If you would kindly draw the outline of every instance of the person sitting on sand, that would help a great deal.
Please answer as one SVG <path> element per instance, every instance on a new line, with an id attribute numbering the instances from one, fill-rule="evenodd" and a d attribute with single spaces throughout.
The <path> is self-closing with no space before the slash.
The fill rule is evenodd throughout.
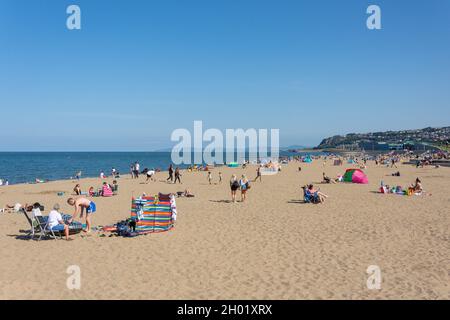
<path id="1" fill-rule="evenodd" d="M 323 182 L 328 184 L 332 183 L 336 184 L 337 183 L 336 180 L 329 178 L 331 177 L 326 176 L 325 172 L 323 172 Z"/>
<path id="2" fill-rule="evenodd" d="M 80 196 L 82 192 L 79 184 L 77 184 L 74 188 L 73 190 L 75 194 L 75 195 Z"/>
<path id="3" fill-rule="evenodd" d="M 319 203 L 323 203 L 326 197 L 327 198 L 329 197 L 323 193 L 320 192 L 320 189 L 315 190 L 313 184 L 309 184 L 311 185 L 308 185 L 308 192 L 313 195 L 316 194 L 319 201 Z"/>
<path id="4" fill-rule="evenodd" d="M 414 194 L 415 193 L 422 193 L 423 190 L 420 179 L 418 178 L 416 178 L 415 182 L 412 186 L 411 188 Z"/>
<path id="5" fill-rule="evenodd" d="M 117 195 L 118 193 L 119 186 L 117 180 L 114 180 L 111 188 L 113 192 L 114 195 Z"/>
<path id="6" fill-rule="evenodd" d="M 72 198 L 70 198 L 66 201 L 69 205 L 74 206 L 75 211 L 72 217 L 69 221 L 69 223 L 70 223 L 75 219 L 78 214 L 80 214 L 80 218 L 83 218 L 84 211 L 86 211 L 86 223 L 87 227 L 85 231 L 89 233 L 91 226 L 91 214 L 95 213 L 96 211 L 96 204 L 93 202 L 84 197 L 80 197 L 76 199 Z"/>
<path id="7" fill-rule="evenodd" d="M 235 174 L 233 174 L 231 179 L 230 182 L 231 194 L 233 203 L 237 202 L 236 201 L 236 193 L 240 186 L 239 185 L 239 181 L 238 183 L 237 178 Z"/>
<path id="8" fill-rule="evenodd" d="M 60 206 L 57 204 L 55 204 L 52 211 L 50 211 L 48 218 L 48 226 L 52 231 L 56 231 L 59 232 L 64 231 L 65 236 L 66 240 L 73 240 L 69 238 L 69 225 L 65 223 L 60 213 L 59 214 Z"/>

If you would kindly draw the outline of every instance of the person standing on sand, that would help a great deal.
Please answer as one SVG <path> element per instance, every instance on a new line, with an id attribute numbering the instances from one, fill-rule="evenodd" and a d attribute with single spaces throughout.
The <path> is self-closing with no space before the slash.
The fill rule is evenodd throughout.
<path id="1" fill-rule="evenodd" d="M 233 174 L 231 178 L 230 183 L 231 195 L 233 203 L 237 202 L 236 201 L 236 193 L 239 188 L 239 183 L 235 174 Z"/>
<path id="2" fill-rule="evenodd" d="M 222 174 L 223 173 L 219 172 L 219 184 L 223 183 L 222 182 Z"/>
<path id="3" fill-rule="evenodd" d="M 208 181 L 211 186 L 212 183 L 212 175 L 210 171 L 208 173 Z"/>
<path id="4" fill-rule="evenodd" d="M 255 183 L 258 179 L 258 177 L 261 183 L 262 179 L 261 172 L 261 167 L 260 165 L 257 169 L 257 175 L 255 179 L 254 180 Z"/>
<path id="5" fill-rule="evenodd" d="M 75 211 L 72 217 L 68 222 L 70 223 L 76 218 L 77 214 L 80 214 L 80 218 L 83 218 L 84 211 L 86 211 L 86 222 L 87 228 L 83 231 L 88 232 L 90 232 L 91 226 L 91 214 L 95 213 L 96 211 L 96 204 L 93 202 L 84 197 L 80 197 L 76 199 L 72 198 L 68 198 L 67 202 L 70 206 L 74 206 L 75 210 Z"/>
<path id="6" fill-rule="evenodd" d="M 134 164 L 131 164 L 130 166 L 130 170 L 131 178 L 134 179 L 135 177 L 135 168 Z"/>
<path id="7" fill-rule="evenodd" d="M 138 161 L 136 161 L 134 167 L 135 174 L 134 172 L 134 174 L 137 180 L 139 177 L 140 169 L 140 165 Z"/>
<path id="8" fill-rule="evenodd" d="M 170 182 L 173 182 L 173 174 L 174 172 L 172 164 L 171 163 L 168 169 L 169 176 L 166 181 L 169 181 L 170 179 Z"/>
<path id="9" fill-rule="evenodd" d="M 178 180 L 180 184 L 182 184 L 181 179 L 180 180 L 181 174 L 179 168 L 180 167 L 176 167 L 175 172 L 175 179 L 174 184 L 176 184 L 177 180 Z"/>
<path id="10" fill-rule="evenodd" d="M 249 182 L 245 175 L 242 175 L 241 179 L 239 182 L 240 187 L 241 191 L 241 202 L 244 202 L 246 199 L 246 193 L 249 188 L 250 188 Z"/>

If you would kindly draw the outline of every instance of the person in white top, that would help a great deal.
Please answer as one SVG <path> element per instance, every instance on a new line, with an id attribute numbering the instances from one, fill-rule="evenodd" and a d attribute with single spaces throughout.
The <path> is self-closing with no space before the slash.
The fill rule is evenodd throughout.
<path id="1" fill-rule="evenodd" d="M 40 208 L 41 207 L 39 203 L 35 203 L 34 205 L 33 203 L 33 209 L 31 210 L 32 218 L 34 219 L 38 216 L 42 216 L 42 214 Z"/>
<path id="2" fill-rule="evenodd" d="M 66 240 L 73 240 L 69 238 L 69 227 L 64 221 L 60 213 L 59 214 L 60 206 L 57 204 L 55 204 L 52 211 L 49 213 L 48 220 L 48 226 L 51 230 L 56 231 L 64 231 L 65 236 Z"/>

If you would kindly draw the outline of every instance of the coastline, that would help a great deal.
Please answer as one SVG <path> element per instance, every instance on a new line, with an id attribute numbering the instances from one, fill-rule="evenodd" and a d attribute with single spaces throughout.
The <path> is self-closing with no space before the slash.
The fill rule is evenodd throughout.
<path id="1" fill-rule="evenodd" d="M 98 233 L 73 236 L 74 241 L 31 241 L 24 233 L 28 226 L 24 216 L 14 213 L 0 213 L 0 238 L 3 244 L 1 299 L 317 299 L 444 299 L 448 297 L 448 280 L 447 267 L 449 218 L 448 183 L 450 176 L 450 168 L 417 168 L 399 163 L 399 169 L 376 166 L 370 161 L 365 171 L 369 178 L 369 185 L 341 184 L 318 185 L 323 172 L 332 177 L 343 173 L 349 165 L 334 166 L 330 160 L 324 165 L 321 160 L 308 164 L 293 162 L 282 166 L 282 171 L 275 176 L 263 176 L 262 182 L 252 182 L 246 203 L 230 203 L 229 179 L 232 174 L 245 174 L 252 180 L 256 174 L 256 166 L 250 165 L 245 169 L 224 167 L 212 169 L 213 184 L 209 186 L 206 172 L 183 172 L 182 185 L 166 183 L 167 171 L 156 173 L 156 182 L 144 183 L 145 177 L 135 181 L 125 174 L 119 181 L 119 194 L 111 198 L 92 198 L 97 205 L 97 211 L 93 216 L 93 226 L 110 225 L 130 216 L 132 196 L 175 192 L 189 189 L 195 198 L 177 198 L 178 218 L 174 229 L 166 233 L 129 238 L 102 236 Z M 0 189 L 0 207 L 6 204 L 39 202 L 45 206 L 45 215 L 55 202 L 60 204 L 62 213 L 72 214 L 73 209 L 65 203 L 72 192 L 75 181 L 66 180 L 34 185 L 13 185 Z M 432 196 L 404 196 L 375 194 L 381 180 L 390 185 L 409 185 L 417 176 L 421 178 L 425 188 Z M 301 186 L 313 182 L 329 197 L 323 205 L 302 204 Z M 379 265 L 383 273 L 382 290 L 368 290 L 366 286 L 368 265 Z M 83 277 L 81 290 L 68 290 L 66 268 L 71 265 L 80 265 Z M 91 185 L 101 186 L 101 178 L 84 178 L 79 181 L 84 191 Z M 401 170 L 402 177 L 390 176 L 394 170 Z M 218 171 L 223 172 L 223 182 L 218 184 Z M 52 269 L 52 278 L 42 277 Z M 60 191 L 67 192 L 61 197 L 56 194 Z"/>

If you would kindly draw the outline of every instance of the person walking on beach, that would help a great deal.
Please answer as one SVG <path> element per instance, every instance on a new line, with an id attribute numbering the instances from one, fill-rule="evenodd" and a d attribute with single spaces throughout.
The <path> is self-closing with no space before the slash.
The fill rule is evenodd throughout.
<path id="1" fill-rule="evenodd" d="M 83 218 L 84 212 L 85 210 L 86 212 L 86 227 L 85 232 L 90 232 L 91 226 L 91 214 L 95 213 L 96 211 L 96 204 L 88 199 L 84 197 L 80 197 L 76 199 L 72 198 L 67 199 L 67 203 L 71 206 L 73 206 L 75 210 L 73 215 L 72 217 L 68 222 L 70 223 L 76 218 L 78 214 L 80 214 L 80 218 Z"/>
<path id="2" fill-rule="evenodd" d="M 169 176 L 166 181 L 169 181 L 170 179 L 170 182 L 173 182 L 173 174 L 174 172 L 172 164 L 171 163 L 168 169 Z"/>
<path id="3" fill-rule="evenodd" d="M 211 186 L 212 183 L 212 174 L 209 170 L 208 175 L 208 181 Z"/>
<path id="4" fill-rule="evenodd" d="M 180 184 L 182 184 L 181 179 L 180 180 L 181 175 L 180 171 L 178 167 L 176 167 L 175 172 L 175 179 L 174 183 L 175 185 L 178 180 Z"/>
<path id="5" fill-rule="evenodd" d="M 391 159 L 391 168 L 396 167 L 394 168 L 398 168 L 396 164 L 396 163 L 395 159 Z"/>
<path id="6" fill-rule="evenodd" d="M 130 166 L 130 170 L 131 178 L 134 179 L 135 177 L 135 165 L 132 163 Z"/>
<path id="7" fill-rule="evenodd" d="M 257 175 L 255 179 L 254 180 L 255 183 L 258 179 L 259 178 L 260 183 L 262 180 L 261 171 L 261 167 L 260 165 L 257 169 Z"/>
<path id="8" fill-rule="evenodd" d="M 139 177 L 140 170 L 140 166 L 139 162 L 136 161 L 134 167 L 134 169 L 135 173 L 134 173 L 137 180 Z"/>
<path id="9" fill-rule="evenodd" d="M 222 174 L 220 171 L 218 175 L 219 175 L 219 184 L 223 183 L 222 182 Z"/>
<path id="10" fill-rule="evenodd" d="M 231 195 L 233 203 L 237 202 L 236 201 L 236 193 L 239 188 L 239 183 L 235 174 L 233 174 L 231 178 L 230 183 Z"/>
<path id="11" fill-rule="evenodd" d="M 240 187 L 241 191 L 241 202 L 244 202 L 246 199 L 246 193 L 249 188 L 250 188 L 249 182 L 245 175 L 242 175 L 242 176 L 239 182 Z"/>
<path id="12" fill-rule="evenodd" d="M 80 180 L 81 179 L 82 171 L 79 171 L 76 175 L 76 180 Z"/>

